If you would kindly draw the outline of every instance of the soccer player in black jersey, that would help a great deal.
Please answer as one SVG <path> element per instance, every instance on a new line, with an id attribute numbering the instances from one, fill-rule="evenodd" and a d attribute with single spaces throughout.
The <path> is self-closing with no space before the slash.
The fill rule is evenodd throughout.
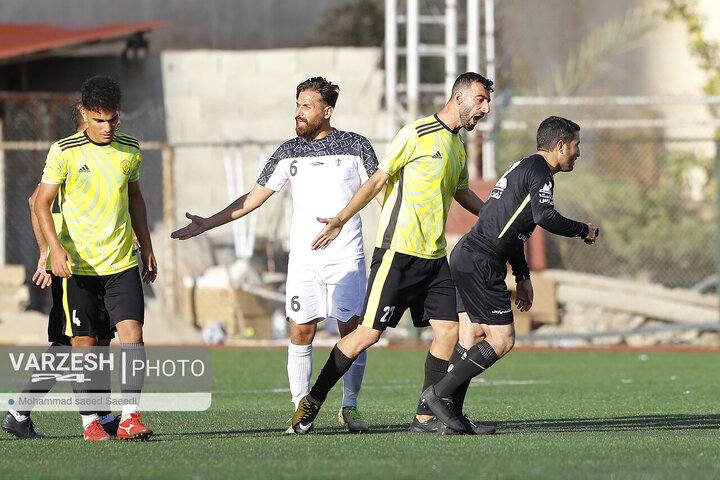
<path id="1" fill-rule="evenodd" d="M 595 242 L 600 231 L 591 223 L 584 223 L 566 218 L 556 211 L 553 203 L 554 175 L 559 172 L 571 172 L 580 153 L 579 126 L 572 121 L 553 115 L 542 122 L 537 130 L 537 153 L 517 162 L 502 176 L 493 189 L 473 228 L 460 240 L 453 250 L 449 261 L 451 273 L 455 281 L 460 322 L 459 342 L 451 358 L 449 373 L 433 386 L 433 396 L 439 399 L 449 399 L 453 404 L 456 414 L 461 417 L 464 398 L 471 379 L 485 371 L 513 348 L 515 339 L 510 293 L 505 284 L 506 262 L 510 262 L 517 284 L 515 304 L 520 311 L 529 311 L 533 302 L 533 289 L 523 247 L 537 225 L 554 234 L 569 237 L 581 237 L 589 246 Z M 456 434 L 445 425 L 439 425 L 439 433 Z"/>

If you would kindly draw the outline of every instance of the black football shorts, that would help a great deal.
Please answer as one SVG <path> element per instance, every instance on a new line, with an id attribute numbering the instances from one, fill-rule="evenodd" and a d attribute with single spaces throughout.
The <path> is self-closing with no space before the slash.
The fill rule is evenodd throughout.
<path id="1" fill-rule="evenodd" d="M 136 266 L 119 273 L 109 275 L 95 276 L 74 274 L 67 279 L 52 275 L 53 297 L 53 306 L 50 314 L 49 333 L 51 326 L 55 330 L 54 335 L 59 333 L 67 337 L 82 336 L 91 336 L 106 339 L 112 338 L 116 324 L 122 320 L 133 319 L 144 323 L 144 298 L 139 271 Z"/>
<path id="2" fill-rule="evenodd" d="M 362 316 L 362 325 L 381 331 L 389 327 L 395 328 L 406 309 L 410 308 L 413 324 L 417 327 L 430 326 L 429 319 L 458 321 L 456 306 L 455 292 L 446 257 L 435 259 L 427 259 L 400 253 L 387 249 L 374 248 Z"/>
<path id="3" fill-rule="evenodd" d="M 505 281 L 507 274 L 507 265 L 505 261 L 466 233 L 452 250 L 449 262 L 451 274 L 456 286 L 458 312 L 466 312 L 473 323 L 480 323 L 494 325 L 508 325 L 513 323 L 513 315 L 511 305 L 511 293 L 507 288 Z"/>

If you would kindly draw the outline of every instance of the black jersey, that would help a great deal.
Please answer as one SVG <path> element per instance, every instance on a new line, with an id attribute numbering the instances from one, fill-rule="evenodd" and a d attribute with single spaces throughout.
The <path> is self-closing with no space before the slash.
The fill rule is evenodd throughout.
<path id="1" fill-rule="evenodd" d="M 510 262 L 516 277 L 525 278 L 529 272 L 524 256 L 523 243 L 528 240 L 537 225 L 552 233 L 566 237 L 585 236 L 589 233 L 586 224 L 566 218 L 555 210 L 553 202 L 554 180 L 549 167 L 541 155 L 535 154 L 515 163 L 498 181 L 490 193 L 489 198 L 479 215 L 478 220 L 470 232 L 495 253 Z"/>

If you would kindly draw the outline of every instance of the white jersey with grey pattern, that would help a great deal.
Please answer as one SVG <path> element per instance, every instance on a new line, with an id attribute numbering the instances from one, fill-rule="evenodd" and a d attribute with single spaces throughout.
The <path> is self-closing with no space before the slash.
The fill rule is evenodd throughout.
<path id="1" fill-rule="evenodd" d="M 319 140 L 309 140 L 297 137 L 282 144 L 272 155 L 257 180 L 257 184 L 278 192 L 289 180 L 292 186 L 293 212 L 290 234 L 290 261 L 299 264 L 332 264 L 363 257 L 362 226 L 360 215 L 356 214 L 346 223 L 338 237 L 325 249 L 311 250 L 310 244 L 324 226 L 317 218 L 334 217 L 345 207 L 358 189 L 377 169 L 378 161 L 370 142 L 364 137 L 356 133 L 340 131 L 333 128 L 330 134 Z"/>

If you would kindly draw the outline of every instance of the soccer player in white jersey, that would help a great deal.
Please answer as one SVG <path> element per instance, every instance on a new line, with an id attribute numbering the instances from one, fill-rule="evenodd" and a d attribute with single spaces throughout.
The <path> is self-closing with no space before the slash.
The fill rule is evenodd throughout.
<path id="1" fill-rule="evenodd" d="M 244 216 L 259 207 L 289 181 L 292 186 L 294 208 L 291 229 L 289 261 L 286 289 L 286 315 L 290 324 L 290 338 L 287 369 L 292 400 L 296 409 L 300 400 L 309 392 L 312 373 L 312 344 L 319 321 L 331 317 L 337 320 L 340 334 L 344 336 L 356 329 L 363 302 L 366 280 L 360 216 L 356 214 L 329 249 L 312 251 L 311 244 L 316 234 L 318 217 L 330 216 L 347 204 L 358 189 L 376 170 L 378 162 L 370 142 L 364 137 L 352 132 L 343 132 L 331 127 L 330 122 L 340 88 L 321 77 L 314 77 L 301 82 L 296 89 L 296 137 L 282 144 L 270 158 L 252 189 L 219 212 L 207 218 L 185 213 L 191 224 L 170 234 L 172 238 L 184 240 Z M 344 396 L 338 419 L 352 432 L 367 431 L 368 427 L 357 408 L 357 398 L 364 374 L 366 359 L 364 353 L 344 376 Z M 384 191 L 377 198 L 380 203 Z"/>

